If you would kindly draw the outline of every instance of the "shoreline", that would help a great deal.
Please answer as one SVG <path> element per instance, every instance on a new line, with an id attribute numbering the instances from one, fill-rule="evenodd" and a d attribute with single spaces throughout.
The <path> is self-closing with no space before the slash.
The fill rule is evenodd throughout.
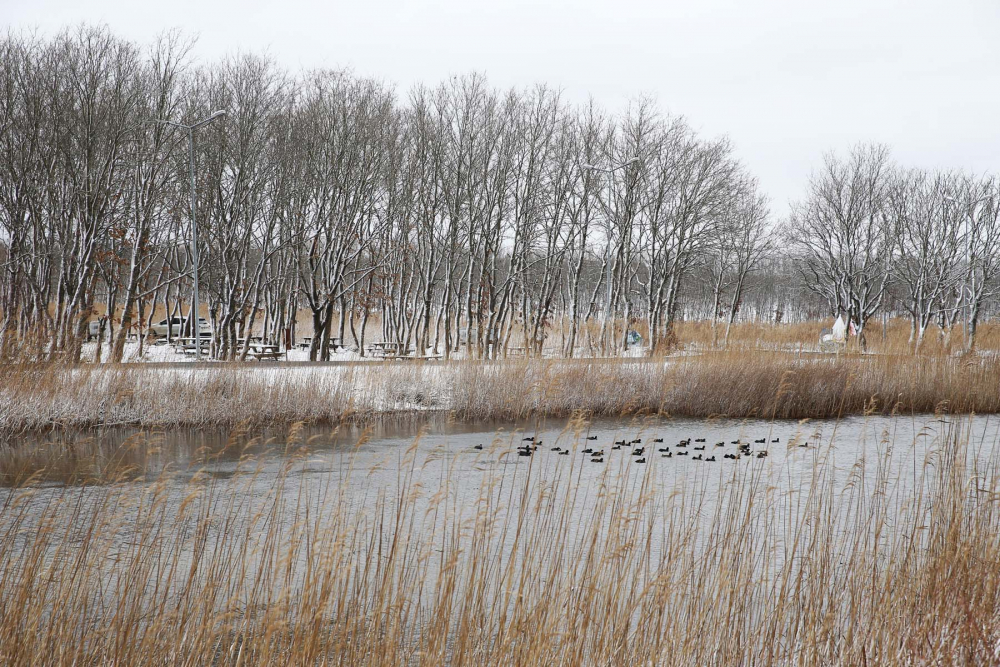
<path id="1" fill-rule="evenodd" d="M 879 413 L 1000 413 L 1000 362 L 989 358 L 976 362 L 942 357 L 879 357 L 801 358 L 779 353 L 730 352 L 663 359 L 579 360 L 522 360 L 499 362 L 369 363 L 347 366 L 306 365 L 290 368 L 260 364 L 186 364 L 182 367 L 26 365 L 7 367 L 0 382 L 0 433 L 7 435 L 70 428 L 113 426 L 156 428 L 308 423 L 372 423 L 385 419 L 406 419 L 434 413 L 465 421 L 488 420 L 508 421 L 534 417 L 563 417 L 578 413 L 594 418 L 641 414 L 696 418 L 820 419 Z"/>

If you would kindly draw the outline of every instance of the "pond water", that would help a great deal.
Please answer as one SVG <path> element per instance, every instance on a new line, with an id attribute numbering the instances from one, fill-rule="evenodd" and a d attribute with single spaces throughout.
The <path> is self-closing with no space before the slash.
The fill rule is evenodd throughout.
<path id="1" fill-rule="evenodd" d="M 444 471 L 457 475 L 461 486 L 476 487 L 478 473 L 502 471 L 512 476 L 530 471 L 542 478 L 571 471 L 583 481 L 612 472 L 623 476 L 652 474 L 663 491 L 693 479 L 725 478 L 735 469 L 762 471 L 783 489 L 794 489 L 811 480 L 818 460 L 829 466 L 841 484 L 860 462 L 888 456 L 892 477 L 903 480 L 952 438 L 967 439 L 972 462 L 989 463 L 1000 439 L 1000 418 L 993 416 L 952 416 L 918 415 L 853 417 L 820 421 L 698 420 L 652 417 L 590 422 L 552 419 L 515 423 L 459 423 L 443 418 L 380 423 L 374 426 L 299 426 L 258 430 L 176 428 L 167 430 L 103 429 L 75 433 L 61 432 L 10 439 L 2 445 L 9 458 L 49 451 L 28 465 L 46 469 L 40 481 L 42 486 L 95 485 L 117 477 L 145 484 L 170 471 L 173 483 L 182 484 L 198 473 L 220 479 L 235 476 L 252 456 L 258 474 L 265 480 L 284 468 L 295 453 L 291 471 L 297 475 L 333 477 L 338 485 L 370 487 L 394 483 L 407 452 L 413 456 L 408 469 L 431 482 Z M 530 456 L 518 455 L 518 450 L 532 444 Z"/>
<path id="2" fill-rule="evenodd" d="M 956 417 L 921 415 L 856 417 L 825 421 L 694 420 L 651 417 L 588 422 L 551 419 L 520 423 L 455 423 L 443 418 L 365 427 L 302 426 L 258 431 L 183 429 L 144 431 L 115 428 L 82 433 L 55 433 L 7 444 L 2 453 L 8 484 L 41 470 L 34 482 L 33 501 L 42 504 L 65 493 L 100 494 L 107 485 L 121 492 L 159 482 L 175 489 L 173 502 L 181 502 L 191 481 L 214 480 L 216 494 L 238 493 L 248 502 L 270 499 L 276 479 L 286 494 L 299 492 L 301 486 L 322 490 L 323 500 L 335 492 L 339 504 L 361 514 L 373 509 L 372 498 L 394 498 L 417 486 L 427 498 L 443 488 L 457 508 L 481 502 L 484 489 L 522 484 L 571 490 L 582 511 L 607 484 L 686 499 L 684 512 L 711 513 L 731 486 L 749 483 L 768 488 L 777 498 L 808 492 L 820 474 L 828 488 L 843 492 L 856 482 L 885 484 L 903 499 L 957 439 L 963 442 L 964 461 L 981 477 L 992 479 L 999 452 L 1000 419 L 992 416 Z M 0 489 L 0 500 L 16 491 Z M 32 461 L 31 452 L 49 452 Z M 530 444 L 531 456 L 518 452 Z"/>
<path id="3" fill-rule="evenodd" d="M 217 591 L 221 576 L 232 593 L 214 603 L 219 610 L 249 608 L 246 599 L 274 600 L 302 594 L 319 562 L 344 579 L 343 592 L 363 607 L 383 593 L 385 580 L 397 582 L 392 594 L 425 608 L 439 596 L 441 578 L 454 572 L 504 609 L 549 590 L 568 600 L 585 586 L 632 587 L 621 596 L 636 596 L 665 572 L 677 579 L 678 594 L 669 603 L 677 615 L 698 614 L 697 599 L 682 592 L 696 583 L 686 573 L 712 577 L 731 548 L 755 561 L 746 596 L 772 600 L 768 587 L 787 573 L 789 559 L 805 559 L 800 542 L 833 545 L 825 557 L 831 589 L 848 586 L 860 544 L 876 560 L 881 546 L 904 540 L 919 544 L 930 511 L 921 505 L 943 469 L 960 466 L 969 471 L 970 491 L 996 495 L 1000 421 L 994 416 L 855 417 L 833 421 L 693 420 L 652 417 L 589 422 L 551 419 L 519 423 L 462 424 L 435 418 L 365 428 L 306 426 L 259 431 L 180 429 L 153 431 L 114 429 L 19 439 L 0 447 L 0 465 L 8 481 L 36 472 L 30 488 L 0 488 L 0 572 L 23 572 L 25 561 L 40 553 L 56 573 L 79 564 L 78 552 L 88 551 L 87 570 L 73 577 L 88 584 L 77 604 L 100 624 L 102 609 L 115 609 L 119 589 L 140 590 L 144 607 L 200 589 Z M 742 525 L 754 538 L 730 548 Z M 526 598 L 506 598 L 511 586 L 519 586 Z M 410 633 L 418 636 L 425 621 L 416 619 Z"/>
<path id="4" fill-rule="evenodd" d="M 58 504 L 69 528 L 46 548 L 67 558 L 59 544 L 80 542 L 94 515 L 120 503 L 113 526 L 102 533 L 107 563 L 122 563 L 140 538 L 144 498 L 158 492 L 168 517 L 183 516 L 196 488 L 206 498 L 199 515 L 211 525 L 207 541 L 178 548 L 182 563 L 204 542 L 252 541 L 278 523 L 286 536 L 306 522 L 315 533 L 329 523 L 339 535 L 351 535 L 346 551 L 355 562 L 377 558 L 405 513 L 412 540 L 426 535 L 426 550 L 454 531 L 464 539 L 483 529 L 498 561 L 528 557 L 539 566 L 593 549 L 588 540 L 625 515 L 627 530 L 649 572 L 678 549 L 703 554 L 717 539 L 721 516 L 735 506 L 768 514 L 767 532 L 787 527 L 790 534 L 769 536 L 762 576 L 781 568 L 783 555 L 816 486 L 849 500 L 834 506 L 834 531 L 854 530 L 850 513 L 863 495 L 879 492 L 889 506 L 904 511 L 929 487 L 926 481 L 961 441 L 961 461 L 984 488 L 993 489 L 999 451 L 1000 419 L 989 416 L 946 417 L 924 415 L 855 417 L 833 421 L 691 420 L 653 417 L 587 422 L 551 419 L 520 423 L 459 424 L 443 419 L 380 425 L 372 428 L 307 426 L 258 432 L 187 429 L 146 432 L 118 429 L 76 434 L 63 433 L 9 443 L 2 454 L 9 470 L 17 452 L 62 451 L 26 496 L 24 489 L 0 488 L 0 511 L 16 501 L 19 510 L 0 512 L 0 537 L 7 537 L 0 559 L 16 564 L 20 547 L 34 540 L 37 528 L 31 519 Z M 440 566 L 416 559 L 419 576 L 430 592 L 440 575 Z M 526 515 L 532 532 L 551 544 L 522 544 Z M 280 497 L 284 499 L 270 523 L 258 523 Z M 48 459 L 19 462 L 28 472 Z M 180 540 L 189 540 L 188 530 L 174 527 Z M 738 442 L 748 445 L 751 454 L 740 454 Z M 253 554 L 248 571 L 261 564 Z M 597 459 L 585 449 L 604 451 Z M 517 451 L 528 445 L 530 456 Z M 613 449 L 622 440 L 632 444 Z"/>

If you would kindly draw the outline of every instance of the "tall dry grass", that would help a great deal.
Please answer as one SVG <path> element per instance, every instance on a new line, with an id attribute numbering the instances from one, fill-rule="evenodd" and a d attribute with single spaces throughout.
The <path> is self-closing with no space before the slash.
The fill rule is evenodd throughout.
<path id="1" fill-rule="evenodd" d="M 1000 410 L 1000 365 L 995 361 L 957 361 L 950 359 L 871 356 L 829 358 L 795 357 L 780 353 L 757 352 L 752 355 L 731 351 L 681 358 L 660 364 L 618 362 L 564 364 L 556 361 L 484 366 L 462 366 L 453 385 L 451 408 L 464 418 L 473 419 L 483 415 L 511 420 L 536 415 L 568 415 L 577 409 L 603 417 L 653 411 L 688 417 L 826 418 L 869 413 L 932 413 L 939 410 L 957 413 L 993 413 Z"/>
<path id="2" fill-rule="evenodd" d="M 391 483 L 343 484 L 345 476 L 365 479 L 365 471 L 314 478 L 299 473 L 315 463 L 312 452 L 291 432 L 286 459 L 245 459 L 229 480 L 167 471 L 153 483 L 55 489 L 23 487 L 0 495 L 0 662 L 6 665 L 150 664 L 535 665 L 960 665 L 996 663 L 1000 638 L 1000 514 L 995 456 L 976 458 L 967 433 L 957 428 L 934 444 L 918 468 L 898 476 L 888 459 L 907 443 L 883 442 L 876 455 L 857 461 L 846 481 L 837 476 L 832 459 L 817 455 L 808 481 L 799 488 L 777 491 L 762 467 L 723 467 L 669 493 L 658 485 L 654 468 L 612 470 L 586 482 L 572 456 L 556 474 L 530 465 L 504 466 L 504 447 L 496 442 L 473 473 L 414 444 L 401 454 Z M 437 457 L 441 474 L 421 476 Z"/>
<path id="3" fill-rule="evenodd" d="M 262 365 L 214 366 L 210 368 L 7 366 L 0 384 L 0 433 L 66 427 L 132 424 L 146 427 L 180 425 L 286 424 L 296 421 L 327 423 L 449 411 L 466 420 L 516 419 L 533 416 L 567 415 L 580 410 L 599 417 L 657 411 L 690 418 L 723 415 L 731 417 L 824 418 L 854 414 L 935 411 L 991 413 L 1000 411 L 1000 363 L 995 359 L 873 355 L 826 357 L 732 350 L 664 360 L 510 360 L 495 363 L 403 364 L 338 367 L 270 368 Z"/>

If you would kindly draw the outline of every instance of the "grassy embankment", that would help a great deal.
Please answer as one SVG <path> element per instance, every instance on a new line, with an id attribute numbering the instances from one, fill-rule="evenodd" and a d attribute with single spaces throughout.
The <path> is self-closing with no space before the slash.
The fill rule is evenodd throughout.
<path id="1" fill-rule="evenodd" d="M 868 412 L 1000 412 L 1000 364 L 994 359 L 939 356 L 883 355 L 824 357 L 735 349 L 655 362 L 614 361 L 564 363 L 558 360 L 511 360 L 488 364 L 380 364 L 369 367 L 306 368 L 269 368 L 264 364 L 193 369 L 40 365 L 6 366 L 0 382 L 0 432 L 12 432 L 62 426 L 133 424 L 140 426 L 266 424 L 300 421 L 334 423 L 344 420 L 371 420 L 385 415 L 416 414 L 430 410 L 449 411 L 464 420 L 514 419 L 545 415 L 564 416 L 579 410 L 596 417 L 655 412 L 694 417 L 826 418 Z"/>

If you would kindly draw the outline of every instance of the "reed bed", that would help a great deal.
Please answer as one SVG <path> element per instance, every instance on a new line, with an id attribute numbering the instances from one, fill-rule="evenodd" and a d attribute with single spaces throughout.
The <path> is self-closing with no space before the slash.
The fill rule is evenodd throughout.
<path id="1" fill-rule="evenodd" d="M 966 359 L 878 355 L 814 357 L 762 351 L 750 353 L 734 350 L 661 360 L 574 361 L 534 360 L 436 365 L 379 364 L 368 367 L 272 368 L 256 365 L 182 369 L 166 368 L 33 365 L 7 367 L 0 382 L 0 432 L 9 433 L 63 427 L 130 424 L 142 426 L 265 424 L 286 424 L 298 421 L 328 423 L 450 411 L 461 419 L 498 420 L 550 415 L 566 416 L 578 410 L 597 416 L 658 412 L 691 417 L 727 416 L 731 417 L 826 418 L 853 414 L 937 411 L 991 413 L 1000 411 L 1000 362 L 995 358 L 970 357 Z"/>
<path id="2" fill-rule="evenodd" d="M 960 323 L 948 332 L 932 326 L 926 332 L 919 350 L 915 350 L 910 321 L 902 318 L 889 318 L 884 323 L 878 320 L 870 322 L 866 330 L 867 351 L 884 354 L 911 355 L 918 351 L 921 356 L 948 356 L 962 353 L 965 342 L 965 329 Z M 813 350 L 817 348 L 821 329 L 832 326 L 832 320 L 825 319 L 779 324 L 756 322 L 736 322 L 731 329 L 728 344 L 728 349 L 751 350 Z M 679 346 L 691 349 L 717 349 L 724 345 L 725 324 L 702 320 L 691 320 L 677 323 L 675 330 Z M 979 351 L 993 352 L 1000 350 L 1000 322 L 986 321 L 978 326 L 976 346 Z M 857 339 L 851 338 L 848 347 L 856 351 L 859 345 Z"/>
<path id="3" fill-rule="evenodd" d="M 530 464 L 507 466 L 502 437 L 481 454 L 473 473 L 418 440 L 399 454 L 389 478 L 358 468 L 350 452 L 337 465 L 316 455 L 293 429 L 280 459 L 244 457 L 233 476 L 213 477 L 211 468 L 166 470 L 153 481 L 55 489 L 24 486 L 0 494 L 0 662 L 6 665 L 148 664 L 529 665 L 939 665 L 996 663 L 1000 641 L 1000 493 L 996 475 L 997 455 L 979 452 L 964 429 L 956 425 L 934 440 L 914 469 L 901 474 L 894 458 L 908 443 L 885 440 L 845 476 L 819 451 L 804 482 L 795 488 L 777 487 L 783 470 L 735 466 L 695 474 L 673 490 L 660 485 L 652 467 L 609 469 L 596 478 L 582 478 L 574 456 L 555 472 Z M 577 417 L 566 427 L 578 449 L 584 423 Z M 316 466 L 340 471 L 317 476 L 303 474 Z"/>
<path id="4" fill-rule="evenodd" d="M 939 410 L 956 413 L 994 413 L 1000 410 L 1000 365 L 994 360 L 957 361 L 953 359 L 874 356 L 844 356 L 837 358 L 797 358 L 781 353 L 758 352 L 752 355 L 732 351 L 675 359 L 661 365 L 619 363 L 613 364 L 561 364 L 557 362 L 462 367 L 453 388 L 451 408 L 462 418 L 490 418 L 518 419 L 536 415 L 568 415 L 578 409 L 600 417 L 655 412 L 687 417 L 779 418 L 784 419 L 823 418 L 876 413 L 932 413 Z"/>

